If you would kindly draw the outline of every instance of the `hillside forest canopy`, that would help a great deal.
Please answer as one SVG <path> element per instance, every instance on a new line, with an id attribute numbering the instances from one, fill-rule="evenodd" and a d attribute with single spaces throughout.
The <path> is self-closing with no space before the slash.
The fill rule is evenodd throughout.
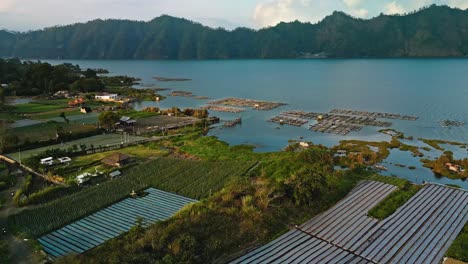
<path id="1" fill-rule="evenodd" d="M 444 6 L 433 5 L 411 13 L 402 15 L 381 15 L 368 20 L 356 18 L 342 12 L 337 11 L 316 24 L 295 21 L 257 30 L 246 28 L 238 28 L 231 31 L 221 28 L 212 28 L 184 19 L 165 15 L 147 22 L 124 20 L 97 20 L 65 26 L 52 27 L 41 30 L 19 33 L 0 30 L 0 56 L 43 59 L 199 59 L 278 58 L 317 58 L 330 57 L 334 58 L 399 57 L 468 57 L 468 35 L 466 31 L 468 23 L 468 11 Z"/>

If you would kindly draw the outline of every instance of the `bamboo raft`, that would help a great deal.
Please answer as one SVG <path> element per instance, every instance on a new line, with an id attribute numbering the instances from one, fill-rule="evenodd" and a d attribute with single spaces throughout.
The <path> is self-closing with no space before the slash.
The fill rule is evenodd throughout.
<path id="1" fill-rule="evenodd" d="M 348 134 L 353 131 L 359 131 L 363 128 L 361 127 L 363 126 L 351 124 L 343 122 L 334 122 L 322 121 L 310 127 L 310 130 L 317 132 L 327 133 L 331 133 L 344 136 Z"/>
<path id="2" fill-rule="evenodd" d="M 363 111 L 359 111 L 343 109 L 334 109 L 330 111 L 330 113 L 335 114 L 346 115 L 363 116 L 371 118 L 375 118 L 394 119 L 405 120 L 414 121 L 418 119 L 420 117 L 414 116 L 397 114 L 387 113 L 371 112 Z"/>
<path id="3" fill-rule="evenodd" d="M 304 125 L 308 123 L 309 121 L 304 119 L 294 118 L 286 116 L 277 116 L 270 119 L 269 122 L 277 123 L 282 125 L 285 124 L 299 127 Z"/>

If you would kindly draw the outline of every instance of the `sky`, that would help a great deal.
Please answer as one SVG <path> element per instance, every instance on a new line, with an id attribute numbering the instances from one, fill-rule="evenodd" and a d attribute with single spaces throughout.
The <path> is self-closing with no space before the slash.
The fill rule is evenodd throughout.
<path id="1" fill-rule="evenodd" d="M 336 10 L 345 12 L 356 17 L 371 18 L 380 14 L 399 14 L 412 11 L 431 4 L 446 5 L 463 9 L 468 9 L 468 0 L 0 0 L 0 28 L 18 31 L 34 30 L 52 26 L 84 22 L 98 18 L 102 19 L 115 18 L 147 21 L 164 14 L 179 17 L 183 17 L 213 27 L 223 27 L 229 29 L 240 27 L 261 28 L 275 25 L 280 22 L 299 21 L 315 23 L 319 21 Z"/>

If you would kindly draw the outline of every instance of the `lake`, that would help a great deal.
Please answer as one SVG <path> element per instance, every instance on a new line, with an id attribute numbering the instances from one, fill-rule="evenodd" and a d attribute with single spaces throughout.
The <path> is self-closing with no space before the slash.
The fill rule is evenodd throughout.
<path id="1" fill-rule="evenodd" d="M 235 97 L 284 102 L 288 105 L 269 111 L 261 111 L 249 110 L 239 114 L 221 113 L 211 113 L 226 120 L 242 116 L 243 121 L 241 126 L 227 129 L 215 128 L 210 133 L 231 144 L 250 144 L 256 146 L 256 151 L 276 151 L 285 147 L 290 139 L 303 140 L 331 146 L 344 139 L 356 139 L 374 141 L 389 140 L 389 136 L 379 133 L 377 127 L 366 127 L 360 131 L 341 136 L 310 131 L 307 126 L 299 127 L 282 126 L 277 130 L 278 125 L 266 121 L 285 110 L 301 110 L 315 112 L 327 112 L 334 108 L 342 108 L 374 112 L 384 112 L 419 116 L 418 121 L 385 120 L 393 123 L 393 128 L 415 138 L 426 138 L 468 142 L 468 126 L 446 128 L 439 125 L 438 121 L 448 119 L 468 122 L 468 59 L 328 59 L 324 60 L 227 60 L 191 61 L 87 60 L 47 61 L 54 64 L 68 62 L 79 65 L 83 68 L 106 68 L 113 74 L 134 76 L 142 79 L 142 86 L 156 84 L 164 88 L 187 91 L 199 96 L 207 96 L 213 99 Z M 189 107 L 198 107 L 206 104 L 209 100 L 178 97 L 170 97 L 162 102 L 142 102 L 134 106 L 139 109 L 149 106 L 165 108 L 176 106 L 180 108 Z M 186 82 L 158 82 L 151 78 L 156 76 L 193 79 Z M 467 182 L 453 181 L 458 184 L 468 188 Z M 434 177 L 426 180 L 442 182 L 446 181 Z M 467 154 L 466 150 L 460 150 L 462 156 Z"/>

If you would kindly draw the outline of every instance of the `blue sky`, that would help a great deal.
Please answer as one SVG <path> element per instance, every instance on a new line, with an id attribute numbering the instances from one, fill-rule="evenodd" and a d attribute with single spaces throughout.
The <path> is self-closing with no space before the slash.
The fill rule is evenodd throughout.
<path id="1" fill-rule="evenodd" d="M 274 25 L 282 21 L 291 21 L 296 19 L 315 23 L 336 10 L 340 10 L 357 17 L 370 18 L 382 13 L 391 14 L 408 12 L 433 3 L 447 5 L 464 9 L 468 9 L 468 0 L 0 0 L 0 28 L 23 31 L 57 25 L 63 25 L 78 22 L 82 22 L 98 18 L 117 18 L 137 20 L 149 20 L 163 14 L 187 18 L 212 27 L 224 27 L 230 29 L 241 26 L 259 28 Z"/>

